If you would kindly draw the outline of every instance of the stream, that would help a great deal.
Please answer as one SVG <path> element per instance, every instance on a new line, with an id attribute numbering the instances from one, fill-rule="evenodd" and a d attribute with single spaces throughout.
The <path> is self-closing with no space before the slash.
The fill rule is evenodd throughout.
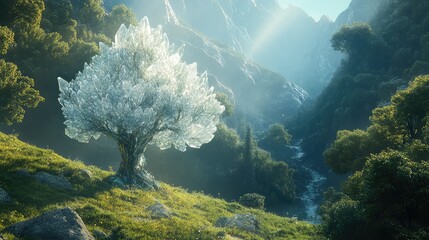
<path id="1" fill-rule="evenodd" d="M 288 157 L 285 155 L 282 160 L 286 162 L 298 172 L 300 172 L 300 177 L 303 178 L 297 186 L 297 203 L 291 204 L 286 204 L 275 207 L 274 211 L 286 216 L 293 217 L 316 224 L 320 223 L 320 217 L 317 213 L 317 210 L 322 198 L 326 180 L 327 178 L 320 173 L 313 169 L 309 162 L 304 160 L 304 153 L 301 147 L 302 140 L 295 140 L 290 147 L 292 157 Z"/>
<path id="2" fill-rule="evenodd" d="M 306 187 L 306 191 L 300 197 L 305 207 L 306 216 L 306 220 L 312 223 L 316 224 L 320 222 L 320 217 L 317 213 L 318 201 L 322 194 L 321 188 L 323 184 L 327 179 L 319 173 L 309 168 L 305 167 L 303 168 L 308 171 L 311 175 L 311 179 Z"/>

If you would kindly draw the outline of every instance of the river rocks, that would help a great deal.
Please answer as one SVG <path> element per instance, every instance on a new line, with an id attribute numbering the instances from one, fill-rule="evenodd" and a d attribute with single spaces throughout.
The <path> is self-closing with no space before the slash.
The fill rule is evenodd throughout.
<path id="1" fill-rule="evenodd" d="M 49 186 L 66 190 L 72 190 L 72 184 L 65 178 L 61 176 L 57 176 L 44 172 L 39 172 L 34 175 L 34 177 L 38 182 L 49 185 Z"/>
<path id="2" fill-rule="evenodd" d="M 0 188 L 0 204 L 5 203 L 7 203 L 11 201 L 11 199 L 7 192 L 4 189 Z"/>
<path id="3" fill-rule="evenodd" d="M 254 214 L 236 214 L 229 218 L 225 217 L 220 218 L 216 221 L 215 225 L 216 227 L 229 228 L 236 228 L 247 231 L 251 232 L 256 233 L 259 231 L 259 221 Z"/>
<path id="4" fill-rule="evenodd" d="M 166 218 L 170 218 L 173 214 L 167 207 L 159 202 L 156 202 L 156 203 L 150 206 L 146 209 L 150 213 L 151 217 L 155 219 Z"/>
<path id="5" fill-rule="evenodd" d="M 94 238 L 89 232 L 79 215 L 75 211 L 70 208 L 64 208 L 48 212 L 45 213 L 37 217 L 21 222 L 15 224 L 7 228 L 6 231 L 11 233 L 20 238 L 39 240 L 43 240 L 47 239 L 54 240 L 93 240 Z"/>

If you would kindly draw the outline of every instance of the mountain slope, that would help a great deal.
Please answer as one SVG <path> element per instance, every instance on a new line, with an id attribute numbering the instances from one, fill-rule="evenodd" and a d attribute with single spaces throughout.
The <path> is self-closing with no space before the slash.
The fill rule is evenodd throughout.
<path id="1" fill-rule="evenodd" d="M 236 125 L 242 118 L 251 123 L 253 127 L 257 131 L 267 129 L 269 125 L 277 122 L 281 122 L 295 114 L 299 107 L 308 97 L 307 93 L 300 87 L 292 83 L 287 81 L 281 76 L 247 60 L 240 54 L 222 47 L 207 38 L 203 35 L 185 26 L 178 24 L 166 23 L 163 28 L 167 33 L 170 40 L 176 44 L 184 46 L 184 59 L 189 62 L 198 62 L 199 72 L 208 71 L 210 84 L 216 87 L 217 91 L 225 92 L 229 95 L 236 106 L 236 112 L 234 117 Z"/>
<path id="2" fill-rule="evenodd" d="M 27 112 L 27 116 L 23 123 L 11 126 L 0 125 L 0 131 L 11 133 L 18 132 L 23 139 L 41 147 L 48 146 L 58 152 L 73 159 L 79 159 L 107 169 L 108 166 L 118 166 L 114 160 L 120 157 L 114 142 L 109 139 L 105 138 L 87 144 L 83 144 L 69 138 L 64 133 L 64 121 L 58 101 L 58 90 L 57 77 L 60 76 L 69 81 L 74 78 L 78 70 L 98 52 L 97 42 L 112 43 L 111 39 L 121 23 L 126 22 L 128 15 L 130 24 L 134 19 L 131 11 L 126 9 L 118 8 L 114 11 L 105 13 L 102 5 L 103 1 L 91 1 L 91 5 L 86 6 L 82 0 L 36 0 L 42 6 L 45 2 L 45 8 L 36 9 L 30 6 L 25 14 L 15 11 L 18 16 L 29 14 L 43 17 L 39 20 L 40 30 L 46 31 L 47 36 L 56 36 L 47 38 L 48 42 L 39 42 L 45 38 L 31 39 L 30 44 L 23 42 L 21 48 L 16 34 L 17 49 L 10 51 L 14 57 L 10 61 L 16 61 L 23 74 L 35 78 L 35 85 L 46 101 L 40 104 L 38 108 Z M 152 26 L 163 24 L 172 42 L 175 42 L 177 47 L 184 45 L 185 60 L 189 63 L 197 61 L 200 73 L 208 70 L 211 84 L 219 91 L 226 93 L 236 105 L 236 111 L 235 118 L 230 121 L 236 126 L 242 122 L 249 121 L 257 128 L 265 131 L 272 122 L 281 122 L 285 117 L 292 116 L 300 105 L 307 97 L 305 91 L 287 81 L 282 77 L 247 60 L 244 56 L 229 50 L 222 44 L 209 39 L 199 32 L 185 25 L 177 23 L 177 17 L 170 4 L 165 4 L 166 1 L 141 1 L 142 6 L 147 12 L 152 13 L 150 20 Z M 52 50 L 56 54 L 57 45 L 49 45 L 49 40 L 55 40 L 62 47 L 67 36 L 70 36 L 70 52 L 59 59 L 54 60 L 46 58 Z M 277 102 L 275 106 L 269 97 L 272 91 Z M 13 11 L 4 6 L 1 11 Z M 108 37 L 100 32 L 110 32 Z M 106 0 L 105 6 L 113 7 Z M 70 29 L 66 27 L 63 22 L 70 24 Z M 23 31 L 23 36 L 33 36 L 27 34 Z M 25 3 L 32 5 L 33 0 Z M 6 1 L 9 6 L 13 1 Z M 162 10 L 162 14 L 157 14 Z"/>
<path id="3" fill-rule="evenodd" d="M 347 59 L 338 70 L 331 82 L 315 102 L 314 106 L 305 114 L 299 117 L 296 123 L 300 125 L 298 132 L 304 133 L 307 137 L 303 142 L 303 146 L 307 154 L 316 159 L 320 159 L 323 152 L 335 138 L 336 132 L 341 129 L 365 129 L 369 124 L 369 117 L 374 108 L 388 104 L 392 95 L 399 89 L 403 89 L 411 79 L 419 75 L 429 73 L 429 56 L 428 52 L 429 40 L 429 14 L 429 3 L 416 1 L 382 1 L 378 12 L 369 26 L 362 26 L 368 30 L 369 44 L 363 48 L 359 48 L 361 41 L 357 44 L 353 44 L 353 37 L 349 41 L 351 46 L 359 49 L 360 51 L 349 54 Z M 344 37 L 353 33 L 353 29 L 360 29 L 358 27 L 342 33 Z M 352 6 L 355 2 L 364 3 L 364 0 L 354 0 Z"/>
<path id="4" fill-rule="evenodd" d="M 162 25 L 166 22 L 182 24 L 230 48 L 247 56 L 265 67 L 281 74 L 288 80 L 300 85 L 313 96 L 318 95 L 329 82 L 344 55 L 334 51 L 331 47 L 330 39 L 335 32 L 339 30 L 342 25 L 357 22 L 368 22 L 375 13 L 378 5 L 385 0 L 370 1 L 366 0 L 355 0 L 334 22 L 325 17 L 316 21 L 299 8 L 291 6 L 285 9 L 281 8 L 275 0 L 264 1 L 258 0 L 241 0 L 237 1 L 227 0 L 208 1 L 200 0 L 161 1 L 113 0 L 106 0 L 105 3 L 107 8 L 119 3 L 124 3 L 134 10 L 139 17 L 148 16 L 152 23 Z"/>
<path id="5" fill-rule="evenodd" d="M 118 239 L 201 239 L 230 238 L 235 237 L 249 239 L 311 239 L 315 232 L 314 226 L 291 219 L 279 217 L 259 210 L 246 208 L 236 203 L 230 203 L 198 193 L 189 193 L 182 189 L 162 184 L 162 190 L 157 192 L 150 192 L 139 190 L 123 190 L 111 187 L 107 179 L 112 173 L 65 159 L 51 151 L 37 148 L 19 141 L 16 137 L 0 133 L 0 187 L 7 191 L 13 200 L 8 204 L 0 203 L 0 229 L 20 221 L 36 216 L 45 211 L 67 206 L 76 210 L 90 230 L 101 230 L 108 234 L 112 234 Z M 250 213 L 255 215 L 260 222 L 260 232 L 256 234 L 236 229 L 226 229 L 214 227 L 214 223 L 219 217 L 232 215 L 237 213 Z M 56 175 L 64 175 L 73 185 L 73 190 L 66 190 L 56 189 L 37 182 L 30 175 L 26 175 L 23 170 L 31 174 L 43 171 Z M 176 214 L 173 218 L 159 220 L 151 219 L 149 213 L 145 209 L 157 201 L 163 203 Z M 83 169 L 89 169 L 93 175 L 90 180 L 86 180 L 78 174 Z"/>
<path id="6" fill-rule="evenodd" d="M 248 121 L 257 132 L 268 128 L 270 124 L 277 122 L 283 122 L 286 118 L 294 115 L 299 107 L 308 97 L 307 93 L 300 87 L 286 80 L 280 75 L 272 72 L 248 59 L 242 52 L 237 52 L 229 47 L 235 48 L 231 42 L 246 44 L 241 36 L 248 28 L 237 27 L 233 16 L 237 11 L 237 4 L 250 3 L 246 0 L 237 2 L 227 1 L 155 1 L 111 0 L 105 2 L 107 8 L 118 3 L 124 3 L 130 6 L 140 16 L 147 16 L 152 26 L 161 25 L 171 41 L 177 46 L 183 46 L 184 59 L 188 62 L 197 62 L 200 72 L 208 71 L 211 83 L 219 91 L 227 93 L 236 105 L 236 113 L 234 117 L 235 126 L 243 120 Z M 262 12 L 268 14 L 267 10 L 249 6 L 245 8 L 252 12 L 258 10 L 257 16 L 261 16 Z M 246 15 L 241 18 L 240 22 L 245 22 Z M 190 25 L 186 20 L 192 22 Z"/>

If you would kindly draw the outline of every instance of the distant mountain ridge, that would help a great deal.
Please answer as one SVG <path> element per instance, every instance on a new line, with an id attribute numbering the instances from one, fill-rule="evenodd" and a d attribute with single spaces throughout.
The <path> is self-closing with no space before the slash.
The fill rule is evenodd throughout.
<path id="1" fill-rule="evenodd" d="M 184 46 L 184 59 L 188 62 L 197 62 L 200 72 L 208 71 L 210 83 L 219 91 L 226 93 L 236 105 L 236 113 L 231 125 L 237 126 L 243 119 L 251 124 L 256 132 L 266 130 L 270 124 L 277 122 L 283 122 L 286 118 L 294 115 L 300 106 L 308 97 L 307 92 L 298 86 L 288 81 L 284 77 L 269 70 L 251 61 L 241 52 L 236 51 L 225 43 L 226 39 L 215 39 L 217 31 L 206 34 L 200 31 L 211 26 L 220 28 L 219 32 L 227 31 L 241 33 L 236 35 L 230 34 L 221 34 L 233 42 L 245 45 L 244 39 L 250 36 L 241 28 L 234 28 L 235 19 L 230 19 L 228 14 L 235 11 L 237 2 L 250 3 L 252 1 L 192 1 L 191 5 L 187 0 L 179 1 L 150 1 L 146 0 L 140 1 L 105 1 L 107 10 L 112 5 L 123 3 L 128 5 L 141 16 L 147 16 L 152 26 L 161 25 L 172 43 L 178 46 Z M 204 4 L 209 4 L 214 13 L 211 17 L 203 11 L 197 11 L 201 9 L 207 10 L 207 6 L 203 7 Z M 198 23 L 195 28 L 182 19 L 192 19 Z M 214 21 L 220 19 L 220 13 L 225 21 L 221 24 L 211 23 L 210 19 Z M 196 15 L 204 13 L 204 21 L 194 20 L 200 17 Z M 256 9 L 249 5 L 249 9 Z"/>
<path id="2" fill-rule="evenodd" d="M 288 80 L 299 85 L 309 92 L 311 96 L 317 96 L 320 92 L 329 82 L 344 56 L 331 48 L 330 40 L 333 34 L 345 24 L 356 22 L 368 22 L 374 15 L 378 6 L 383 0 L 353 0 L 350 5 L 334 22 L 325 16 L 316 22 L 301 9 L 293 6 L 283 9 L 276 0 L 200 0 L 154 1 L 144 0 L 140 1 L 134 0 L 106 0 L 105 4 L 107 8 L 119 3 L 124 3 L 133 9 L 139 17 L 148 16 L 152 23 L 159 24 L 178 22 L 236 51 L 240 52 L 254 61 L 265 67 L 281 74 Z"/>

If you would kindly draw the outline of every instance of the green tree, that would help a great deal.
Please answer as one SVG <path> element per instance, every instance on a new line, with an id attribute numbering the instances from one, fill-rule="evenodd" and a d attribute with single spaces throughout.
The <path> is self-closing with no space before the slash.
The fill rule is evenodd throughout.
<path id="1" fill-rule="evenodd" d="M 341 130 L 343 131 L 338 131 L 336 140 L 333 143 L 324 153 L 325 163 L 335 172 L 339 174 L 349 173 L 358 170 L 362 169 L 367 157 L 369 156 L 370 150 L 368 133 L 366 131 L 358 130 L 351 131 L 347 130 Z"/>
<path id="2" fill-rule="evenodd" d="M 365 190 L 359 196 L 359 200 L 365 207 L 367 218 L 371 224 L 376 225 L 380 232 L 373 234 L 378 234 L 385 238 L 391 235 L 400 235 L 400 231 L 405 231 L 414 229 L 420 227 L 428 227 L 429 213 L 427 201 L 421 201 L 429 197 L 428 185 L 429 183 L 429 163 L 424 161 L 419 163 L 411 160 L 404 154 L 398 151 L 388 150 L 379 154 L 372 156 L 363 170 L 362 174 L 363 186 Z"/>
<path id="3" fill-rule="evenodd" d="M 362 209 L 358 201 L 355 201 L 347 197 L 343 197 L 336 201 L 330 206 L 328 211 L 324 214 L 323 221 L 320 227 L 322 229 L 322 233 L 327 237 L 332 240 L 351 240 L 372 239 L 368 237 L 368 230 L 365 225 L 365 221 Z"/>
<path id="4" fill-rule="evenodd" d="M 348 131 L 340 131 L 336 141 L 325 153 L 326 160 L 332 162 L 330 167 L 337 171 L 346 169 L 347 173 L 358 170 L 349 178 L 343 186 L 343 195 L 334 201 L 327 199 L 327 204 L 323 204 L 322 219 L 322 230 L 326 236 L 332 239 L 356 239 L 351 236 L 358 236 L 362 239 L 425 239 L 429 237 L 428 229 L 429 225 L 429 202 L 420 200 L 429 198 L 429 146 L 427 140 L 427 134 L 429 107 L 427 106 L 429 95 L 429 76 L 419 76 L 409 83 L 409 87 L 396 93 L 392 98 L 391 105 L 375 109 L 371 118 L 372 124 L 367 131 L 357 130 L 352 132 Z M 345 200 L 351 200 L 355 203 L 352 208 L 346 206 L 350 218 L 343 218 L 337 214 L 342 212 L 337 208 L 344 205 L 338 204 Z M 359 162 L 364 168 L 355 168 L 355 162 Z M 361 224 L 357 224 L 353 219 L 357 216 Z M 365 228 L 365 236 L 358 235 Z M 344 159 L 348 160 L 344 165 L 340 165 Z"/>
<path id="5" fill-rule="evenodd" d="M 44 0 L 15 0 L 12 4 L 8 4 L 9 10 L 8 8 L 9 13 L 13 20 L 12 25 L 15 31 L 20 28 L 25 27 L 21 30 L 29 30 L 33 28 L 39 28 L 42 18 L 42 13 L 45 9 Z"/>
<path id="6" fill-rule="evenodd" d="M 371 156 L 362 171 L 357 172 L 349 178 L 343 188 L 344 194 L 331 194 L 325 196 L 326 202 L 321 206 L 322 220 L 321 229 L 324 235 L 334 240 L 339 239 L 427 239 L 429 233 L 425 230 L 428 226 L 429 214 L 427 201 L 420 200 L 429 198 L 427 188 L 429 181 L 429 163 L 425 161 L 421 162 L 414 162 L 405 154 L 396 150 L 388 150 Z"/>
<path id="7" fill-rule="evenodd" d="M 232 116 L 232 115 L 234 111 L 234 107 L 232 103 L 230 101 L 227 95 L 223 93 L 218 92 L 217 94 L 216 92 L 216 98 L 225 108 L 225 110 L 223 114 L 222 113 L 222 117 L 228 117 Z"/>
<path id="8" fill-rule="evenodd" d="M 39 104 L 38 103 L 44 100 L 39 94 L 39 92 L 33 88 L 35 82 L 30 77 L 22 76 L 16 65 L 12 63 L 8 63 L 1 59 L 0 60 L 0 122 L 9 125 L 20 122 L 23 120 L 25 112 L 24 108 L 35 107 Z"/>
<path id="9" fill-rule="evenodd" d="M 213 140 L 209 143 L 202 146 L 200 151 L 198 152 L 202 160 L 203 158 L 205 163 L 209 164 L 211 169 L 232 169 L 236 167 L 237 160 L 239 159 L 241 150 L 241 140 L 237 133 L 232 129 L 228 128 L 224 123 L 218 125 Z"/>
<path id="10" fill-rule="evenodd" d="M 84 24 L 89 28 L 94 29 L 96 32 L 100 32 L 101 29 L 104 24 L 104 18 L 106 14 L 105 10 L 102 5 L 102 0 L 83 0 L 83 6 L 81 10 L 80 8 L 79 18 L 80 22 Z"/>
<path id="11" fill-rule="evenodd" d="M 366 131 L 360 130 L 350 131 L 346 130 L 338 131 L 336 140 L 333 143 L 324 153 L 325 161 L 329 167 L 337 173 L 342 174 L 361 170 L 367 158 L 373 153 L 378 153 L 387 148 L 398 149 L 404 147 L 406 143 L 411 143 L 417 139 L 422 139 L 426 126 L 426 117 L 429 112 L 429 75 L 416 77 L 410 84 L 408 88 L 397 92 L 392 98 L 391 105 L 375 109 L 370 119 L 372 123 Z"/>
<path id="12" fill-rule="evenodd" d="M 284 127 L 283 125 L 276 123 L 278 124 L 275 124 L 271 125 L 268 131 L 265 135 L 261 141 L 262 144 L 265 144 L 271 147 L 279 147 L 290 144 L 292 139 L 292 137 Z"/>
<path id="13" fill-rule="evenodd" d="M 4 26 L 0 26 L 0 55 L 2 54 L 6 54 L 10 46 L 13 44 L 14 40 L 14 34 L 8 27 Z"/>
<path id="14" fill-rule="evenodd" d="M 247 187 L 251 189 L 254 185 L 255 181 L 255 173 L 254 154 L 256 146 L 256 143 L 253 137 L 253 134 L 251 129 L 249 125 L 246 130 L 243 153 L 243 161 L 242 165 L 243 177 L 243 186 Z"/>
<path id="15" fill-rule="evenodd" d="M 109 12 L 105 18 L 105 29 L 104 31 L 105 35 L 113 39 L 115 35 L 121 24 L 123 24 L 127 27 L 129 27 L 129 25 L 136 25 L 137 23 L 136 17 L 132 10 L 122 4 L 113 7 L 111 12 Z"/>
<path id="16" fill-rule="evenodd" d="M 395 117 L 396 109 L 394 105 L 388 105 L 388 106 L 377 108 L 372 111 L 372 115 L 370 117 L 371 124 L 367 130 L 370 136 L 371 146 L 378 146 L 373 149 L 377 149 L 377 153 L 386 148 L 397 149 L 404 144 L 406 132 L 404 129 L 403 123 Z"/>
<path id="17" fill-rule="evenodd" d="M 375 36 L 373 32 L 371 27 L 367 24 L 363 23 L 357 23 L 359 24 L 347 25 L 343 26 L 338 32 L 334 34 L 331 40 L 332 46 L 335 50 L 340 51 L 346 53 L 352 57 L 359 56 L 369 51 L 375 39 Z"/>
<path id="18" fill-rule="evenodd" d="M 410 140 L 419 138 L 421 137 L 424 125 L 424 119 L 429 112 L 429 75 L 416 77 L 411 83 L 410 81 L 409 87 L 404 90 L 397 92 L 392 98 L 392 102 L 396 109 L 396 117 L 405 123 L 406 123 L 406 128 L 408 132 L 408 136 Z"/>
<path id="19" fill-rule="evenodd" d="M 255 159 L 258 164 L 256 165 L 255 174 L 258 192 L 266 196 L 268 201 L 275 202 L 289 200 L 293 200 L 295 197 L 295 186 L 293 180 L 293 174 L 294 172 L 285 162 L 272 160 L 269 153 L 265 151 L 260 150 L 255 152 Z"/>

